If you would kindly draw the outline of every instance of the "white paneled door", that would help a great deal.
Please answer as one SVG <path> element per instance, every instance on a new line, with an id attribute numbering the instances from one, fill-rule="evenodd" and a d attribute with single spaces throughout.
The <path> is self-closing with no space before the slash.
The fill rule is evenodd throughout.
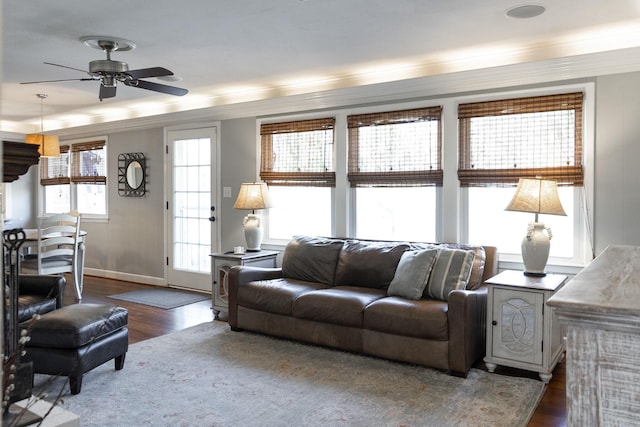
<path id="1" fill-rule="evenodd" d="M 207 291 L 211 291 L 211 264 L 210 255 L 217 246 L 217 236 L 215 223 L 216 175 L 215 171 L 217 142 L 217 129 L 213 127 L 200 129 L 168 131 L 167 136 L 167 207 L 167 270 L 168 285 Z"/>

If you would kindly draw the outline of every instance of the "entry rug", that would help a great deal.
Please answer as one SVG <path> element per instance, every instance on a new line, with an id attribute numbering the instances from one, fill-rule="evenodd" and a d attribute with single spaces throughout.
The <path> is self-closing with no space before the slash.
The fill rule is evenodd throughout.
<path id="1" fill-rule="evenodd" d="M 451 376 L 436 370 L 299 343 L 247 332 L 232 332 L 226 322 L 212 321 L 170 334 L 131 345 L 127 354 L 124 369 L 115 372 L 113 362 L 106 363 L 84 375 L 81 393 L 74 396 L 63 379 L 36 374 L 34 395 L 47 391 L 49 400 L 63 390 L 61 407 L 80 416 L 81 426 L 244 426 L 248 427 L 269 426 L 405 426 L 410 427 L 439 426 L 526 426 L 544 391 L 544 384 L 538 380 L 505 376 L 472 369 L 466 379 Z"/>
<path id="2" fill-rule="evenodd" d="M 170 309 L 209 299 L 208 295 L 168 289 L 162 288 L 156 289 L 146 289 L 134 291 L 108 296 L 109 298 L 146 305 L 166 309 Z"/>

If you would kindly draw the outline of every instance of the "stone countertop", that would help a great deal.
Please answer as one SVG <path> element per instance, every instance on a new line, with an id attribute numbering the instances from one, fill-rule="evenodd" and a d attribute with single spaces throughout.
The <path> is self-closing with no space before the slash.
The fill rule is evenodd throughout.
<path id="1" fill-rule="evenodd" d="M 546 303 L 560 311 L 567 311 L 606 315 L 640 317 L 640 247 L 635 246 L 613 245 L 608 247 L 587 266 L 554 295 Z"/>

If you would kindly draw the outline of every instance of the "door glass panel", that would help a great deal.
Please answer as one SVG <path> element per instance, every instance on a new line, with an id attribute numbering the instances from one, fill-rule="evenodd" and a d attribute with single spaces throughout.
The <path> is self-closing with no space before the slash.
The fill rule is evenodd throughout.
<path id="1" fill-rule="evenodd" d="M 174 225 L 173 251 L 174 269 L 183 270 L 202 273 L 210 273 L 211 231 L 210 213 L 211 167 L 210 138 L 176 140 L 174 144 L 174 159 L 173 169 L 174 184 L 173 201 Z"/>

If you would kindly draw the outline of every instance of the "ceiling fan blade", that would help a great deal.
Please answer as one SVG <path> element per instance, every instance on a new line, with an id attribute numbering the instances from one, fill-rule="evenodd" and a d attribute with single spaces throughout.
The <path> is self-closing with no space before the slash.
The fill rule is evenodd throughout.
<path id="1" fill-rule="evenodd" d="M 134 80 L 142 78 L 157 77 L 170 76 L 174 73 L 165 68 L 161 67 L 153 67 L 151 68 L 140 69 L 134 70 L 130 70 L 124 73 L 132 77 Z"/>
<path id="2" fill-rule="evenodd" d="M 110 98 L 115 97 L 116 93 L 116 87 L 114 86 L 112 87 L 101 84 L 100 87 L 99 93 L 99 97 L 100 101 L 101 101 L 106 98 Z"/>
<path id="3" fill-rule="evenodd" d="M 141 88 L 149 90 L 168 94 L 178 96 L 182 96 L 188 93 L 187 89 L 180 88 L 172 86 L 157 83 L 141 80 L 134 80 L 132 81 L 124 81 L 125 85 L 135 87 Z"/>
<path id="4" fill-rule="evenodd" d="M 87 74 L 92 75 L 91 73 L 85 70 L 68 66 L 64 65 L 57 64 L 48 62 L 44 62 L 44 64 L 49 65 L 65 68 L 73 70 L 82 72 Z"/>
<path id="5" fill-rule="evenodd" d="M 57 82 L 78 81 L 92 81 L 99 80 L 96 78 L 76 78 L 74 79 L 62 79 L 52 80 L 36 81 L 22 82 L 19 84 L 30 84 L 49 83 Z"/>

